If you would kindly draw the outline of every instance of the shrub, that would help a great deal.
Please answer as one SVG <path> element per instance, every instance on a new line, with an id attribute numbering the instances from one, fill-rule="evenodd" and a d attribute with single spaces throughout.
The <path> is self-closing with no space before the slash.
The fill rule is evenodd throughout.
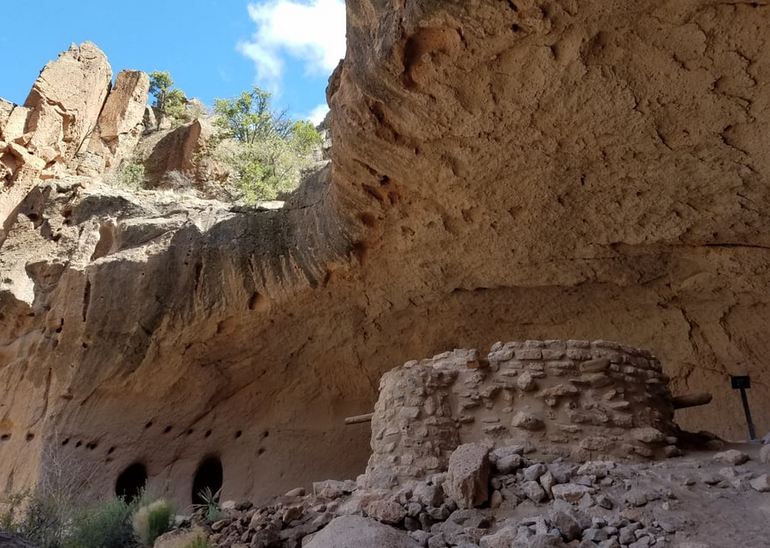
<path id="1" fill-rule="evenodd" d="M 314 165 L 313 150 L 321 144 L 322 137 L 309 121 L 291 121 L 282 113 L 274 113 L 270 107 L 270 94 L 254 86 L 252 90 L 232 99 L 218 99 L 214 105 L 215 123 L 220 130 L 221 144 L 216 148 L 215 157 L 232 168 L 232 182 L 235 197 L 251 203 L 275 199 L 280 193 L 290 191 L 297 187 L 303 171 Z"/>
<path id="2" fill-rule="evenodd" d="M 165 114 L 171 117 L 175 122 L 180 123 L 187 119 L 187 106 L 190 102 L 183 91 L 174 87 L 174 82 L 169 72 L 163 71 L 155 71 L 150 73 L 150 93 L 154 98 L 153 106 Z"/>
<path id="3" fill-rule="evenodd" d="M 143 164 L 136 160 L 130 160 L 122 163 L 115 175 L 114 182 L 117 186 L 128 189 L 135 190 L 143 188 L 145 183 L 145 169 Z"/>
<path id="4" fill-rule="evenodd" d="M 304 120 L 298 120 L 291 125 L 290 140 L 292 147 L 300 154 L 308 154 L 312 153 L 314 149 L 322 145 L 323 140 L 321 135 L 311 122 Z"/>
<path id="5" fill-rule="evenodd" d="M 0 531 L 7 531 L 16 532 L 18 528 L 18 520 L 22 511 L 21 507 L 28 495 L 25 493 L 14 493 L 1 500 L 0 501 L 0 506 L 3 510 L 0 513 Z"/>
<path id="6" fill-rule="evenodd" d="M 59 548 L 65 544 L 69 530 L 77 511 L 83 502 L 83 495 L 94 472 L 73 456 L 54 449 L 47 449 L 42 456 L 42 468 L 44 472 L 36 490 L 13 494 L 4 501 L 6 509 L 0 517 L 0 528 L 16 534 L 42 548 Z M 51 447 L 59 447 L 54 442 Z"/>
<path id="7" fill-rule="evenodd" d="M 127 502 L 122 498 L 112 498 L 98 506 L 82 512 L 74 518 L 70 532 L 64 545 L 69 548 L 123 548 L 132 547 L 136 545 L 131 523 L 131 516 L 135 508 L 133 504 Z"/>
<path id="8" fill-rule="evenodd" d="M 133 529 L 136 536 L 143 545 L 148 546 L 152 546 L 156 538 L 169 530 L 172 524 L 173 518 L 173 510 L 171 505 L 166 501 L 161 499 L 147 505 L 140 507 L 133 516 Z"/>
<path id="9" fill-rule="evenodd" d="M 11 530 L 15 533 L 42 548 L 58 548 L 64 542 L 65 529 L 69 516 L 67 506 L 61 506 L 55 496 L 38 491 L 29 495 L 25 495 L 19 511 L 18 518 Z"/>
<path id="10" fill-rule="evenodd" d="M 222 518 L 222 513 L 219 501 L 221 490 L 220 490 L 215 493 L 208 487 L 207 487 L 201 491 L 200 490 L 199 496 L 203 503 L 193 505 L 193 511 L 202 513 L 203 517 L 210 522 L 216 521 Z"/>
<path id="11" fill-rule="evenodd" d="M 230 99 L 216 99 L 213 112 L 217 115 L 215 122 L 225 136 L 233 138 L 242 143 L 249 144 L 275 136 L 284 137 L 289 133 L 290 123 L 286 120 L 285 113 L 277 114 L 273 113 L 270 108 L 270 102 L 271 94 L 253 85 L 252 91 L 242 92 L 238 97 Z"/>

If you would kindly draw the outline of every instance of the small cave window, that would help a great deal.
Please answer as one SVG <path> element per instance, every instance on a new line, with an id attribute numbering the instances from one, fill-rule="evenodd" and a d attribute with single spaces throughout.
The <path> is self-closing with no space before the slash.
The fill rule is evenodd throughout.
<path id="1" fill-rule="evenodd" d="M 115 488 L 116 495 L 123 498 L 128 501 L 134 500 L 140 496 L 146 485 L 147 479 L 147 471 L 145 465 L 140 463 L 134 463 L 127 467 L 117 478 Z"/>
<path id="2" fill-rule="evenodd" d="M 223 484 L 223 469 L 222 464 L 219 458 L 215 456 L 211 456 L 204 459 L 199 465 L 194 476 L 192 490 L 192 500 L 193 504 L 205 504 L 202 494 L 207 491 L 214 495 L 220 490 Z"/>

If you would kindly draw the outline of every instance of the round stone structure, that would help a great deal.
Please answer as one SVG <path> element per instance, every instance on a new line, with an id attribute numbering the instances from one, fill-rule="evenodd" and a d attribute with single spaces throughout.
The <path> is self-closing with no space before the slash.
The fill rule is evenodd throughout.
<path id="1" fill-rule="evenodd" d="M 568 457 L 574 460 L 652 458 L 675 454 L 678 428 L 673 421 L 674 406 L 660 362 L 650 352 L 607 341 L 528 340 L 523 342 L 496 343 L 485 357 L 476 349 L 459 349 L 419 361 L 411 361 L 385 374 L 380 381 L 380 393 L 372 420 L 372 454 L 367 469 L 367 481 L 373 485 L 385 485 L 426 476 L 444 469 L 453 450 L 462 443 L 481 442 L 496 448 L 522 444 L 524 450 L 542 457 Z"/>

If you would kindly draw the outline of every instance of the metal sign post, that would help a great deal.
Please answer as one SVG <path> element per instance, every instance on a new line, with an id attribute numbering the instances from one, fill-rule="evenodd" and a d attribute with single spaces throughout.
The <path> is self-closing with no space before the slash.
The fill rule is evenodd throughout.
<path id="1" fill-rule="evenodd" d="M 751 387 L 750 376 L 730 376 L 732 388 L 740 390 L 742 403 L 747 422 L 749 434 L 749 439 L 752 441 L 756 439 L 755 428 L 752 419 L 746 391 Z"/>

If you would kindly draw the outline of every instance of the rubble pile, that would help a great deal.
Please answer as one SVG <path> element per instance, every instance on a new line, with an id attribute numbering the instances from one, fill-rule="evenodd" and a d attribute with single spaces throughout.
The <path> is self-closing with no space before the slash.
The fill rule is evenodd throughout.
<path id="1" fill-rule="evenodd" d="M 701 523 L 691 517 L 692 505 L 708 505 L 723 499 L 761 497 L 770 490 L 766 463 L 758 462 L 735 448 L 715 455 L 670 459 L 655 463 L 621 463 L 609 460 L 588 462 L 581 464 L 558 458 L 549 463 L 533 457 L 520 445 L 494 449 L 476 442 L 460 446 L 453 453 L 447 470 L 392 489 L 367 488 L 365 475 L 356 480 L 315 482 L 311 493 L 299 487 L 258 508 L 249 503 L 224 503 L 226 517 L 208 524 L 200 514 L 182 524 L 184 528 L 194 524 L 208 532 L 210 545 L 243 548 L 361 546 L 386 546 L 486 548 L 564 547 L 641 548 L 652 546 L 709 547 L 692 539 L 702 532 Z M 354 544 L 363 532 L 374 535 L 375 544 Z M 339 532 L 320 535 L 326 526 Z"/>

